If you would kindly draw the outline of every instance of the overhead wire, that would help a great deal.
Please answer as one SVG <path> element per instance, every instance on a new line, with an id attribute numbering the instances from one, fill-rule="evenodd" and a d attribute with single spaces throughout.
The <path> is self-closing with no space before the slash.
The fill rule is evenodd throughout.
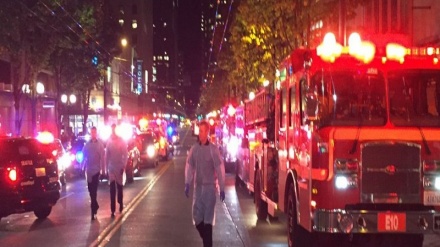
<path id="1" fill-rule="evenodd" d="M 112 54 L 95 39 L 89 32 L 84 29 L 80 22 L 75 19 L 58 1 L 57 3 L 56 3 L 65 14 L 73 21 L 75 26 L 77 26 L 81 31 L 82 29 L 82 33 L 86 36 L 97 46 L 95 50 L 96 54 L 103 54 L 112 57 Z M 47 4 L 40 0 L 38 2 L 42 4 L 46 9 L 52 13 L 72 32 L 79 38 L 84 38 L 79 33 L 72 28 L 69 24 L 65 22 L 63 18 L 59 17 L 54 10 L 50 8 Z M 129 69 L 128 70 L 124 64 L 121 64 L 123 68 L 122 73 L 124 75 L 131 79 L 135 79 L 135 75 Z M 90 43 L 86 40 L 84 40 L 84 44 L 88 45 Z"/>
<path id="2" fill-rule="evenodd" d="M 227 17 L 224 25 L 223 30 L 217 55 L 220 54 L 225 36 L 226 34 L 230 16 L 232 11 L 232 6 L 234 2 L 234 0 L 231 0 L 229 5 Z M 208 61 L 208 69 L 206 75 L 206 79 L 210 78 L 209 77 L 210 68 L 211 64 L 211 60 L 215 38 L 215 32 L 218 21 L 215 21 L 215 25 L 213 33 L 211 42 L 211 46 L 210 53 Z M 220 0 L 218 0 L 217 3 L 217 8 L 216 12 L 215 19 L 217 19 L 219 6 L 220 4 Z M 212 75 L 211 80 L 211 84 L 214 78 Z"/>
<path id="3" fill-rule="evenodd" d="M 217 4 L 215 14 L 214 21 L 214 25 L 212 37 L 210 43 L 210 47 L 208 61 L 207 71 L 205 76 L 207 77 L 205 79 L 206 81 L 209 76 L 209 72 L 211 64 L 211 59 L 214 46 L 215 37 L 217 25 L 217 19 L 220 2 L 220 0 L 217 0 Z"/>

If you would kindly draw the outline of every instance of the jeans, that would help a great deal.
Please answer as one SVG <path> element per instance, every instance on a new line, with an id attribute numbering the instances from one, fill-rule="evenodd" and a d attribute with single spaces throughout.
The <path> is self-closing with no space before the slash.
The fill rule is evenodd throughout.
<path id="1" fill-rule="evenodd" d="M 111 212 L 114 213 L 115 211 L 115 207 L 116 191 L 116 187 L 118 192 L 117 195 L 117 200 L 120 206 L 120 210 L 122 207 L 121 207 L 123 204 L 123 186 L 115 182 L 117 181 L 112 181 L 110 184 L 110 196 L 111 208 Z"/>
<path id="2" fill-rule="evenodd" d="M 99 178 L 100 174 L 98 171 L 98 173 L 92 176 L 92 182 L 88 183 L 88 190 L 90 195 L 91 203 L 91 209 L 93 214 L 96 214 L 99 207 L 97 200 L 97 191 L 99 183 Z"/>

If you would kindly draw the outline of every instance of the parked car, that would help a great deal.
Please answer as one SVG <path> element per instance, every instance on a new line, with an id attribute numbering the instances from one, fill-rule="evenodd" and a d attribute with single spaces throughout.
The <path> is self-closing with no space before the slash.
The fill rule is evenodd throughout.
<path id="1" fill-rule="evenodd" d="M 66 174 L 66 172 L 70 167 L 72 163 L 72 161 L 69 156 L 69 155 L 65 150 L 60 140 L 58 139 L 54 139 L 54 140 L 48 143 L 43 143 L 43 146 L 48 149 L 48 151 L 52 153 L 55 157 L 57 161 L 58 168 L 59 178 L 61 185 L 65 186 L 67 180 L 66 176 L 68 177 L 70 176 Z"/>
<path id="2" fill-rule="evenodd" d="M 58 170 L 56 157 L 41 143 L 35 139 L 29 138 L 0 138 L 0 171 L 1 175 L 0 184 L 0 218 L 7 216 L 11 214 L 33 211 L 37 218 L 43 219 L 47 217 L 51 212 L 52 207 L 54 206 L 60 197 L 60 185 L 58 175 Z"/>
<path id="3" fill-rule="evenodd" d="M 139 176 L 141 175 L 141 171 L 140 162 L 141 164 L 140 152 L 137 145 L 136 145 L 137 140 L 135 139 L 131 139 L 128 143 L 128 158 L 125 171 L 126 175 L 126 181 L 129 183 L 133 182 L 135 176 Z"/>
<path id="4" fill-rule="evenodd" d="M 151 132 L 145 132 L 147 133 L 142 133 L 137 135 L 136 139 L 137 141 L 137 146 L 140 153 L 140 160 L 142 164 L 152 165 L 153 166 L 157 166 L 159 161 L 159 141 L 155 133 Z"/>

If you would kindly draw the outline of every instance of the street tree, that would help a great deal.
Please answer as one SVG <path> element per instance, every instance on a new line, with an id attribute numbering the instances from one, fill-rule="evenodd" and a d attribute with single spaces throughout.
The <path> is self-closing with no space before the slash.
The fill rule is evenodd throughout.
<path id="1" fill-rule="evenodd" d="M 226 57 L 219 55 L 219 66 L 221 70 L 228 72 L 227 82 L 233 85 L 236 90 L 240 91 L 235 94 L 239 97 L 243 97 L 250 91 L 259 90 L 265 80 L 274 81 L 276 69 L 282 60 L 286 57 L 295 49 L 301 47 L 314 47 L 321 38 L 322 23 L 338 23 L 339 11 L 330 11 L 339 8 L 340 0 L 317 1 L 311 0 L 256 0 L 242 0 L 236 12 L 229 30 L 228 39 L 226 45 L 230 47 L 221 51 L 227 53 Z M 356 0 L 354 1 L 346 1 L 347 19 L 351 18 L 354 14 L 354 9 L 359 5 L 369 0 Z M 214 83 L 224 83 L 219 80 Z"/>
<path id="2" fill-rule="evenodd" d="M 29 84 L 30 94 L 35 94 L 36 79 L 39 71 L 46 67 L 50 55 L 56 42 L 56 36 L 52 35 L 56 29 L 53 25 L 55 18 L 51 12 L 44 6 L 37 1 L 33 0 L 20 0 L 16 1 L 3 1 L 0 10 L 0 22 L 3 23 L 0 27 L 0 43 L 1 51 L 4 56 L 9 58 L 11 69 L 11 73 L 10 77 L 12 86 L 15 112 L 15 118 L 14 122 L 15 128 L 15 135 L 21 135 L 21 131 L 23 116 L 23 100 L 32 100 L 33 95 L 23 98 L 23 85 Z"/>
<path id="3" fill-rule="evenodd" d="M 57 88 L 58 94 L 57 101 L 59 98 L 59 92 L 69 92 L 77 95 L 80 101 L 78 103 L 82 106 L 83 124 L 83 131 L 87 132 L 87 124 L 90 106 L 90 98 L 92 90 L 103 90 L 104 83 L 103 82 L 106 76 L 106 70 L 112 58 L 119 54 L 118 43 L 118 39 L 121 30 L 116 20 L 113 16 L 107 1 L 90 1 L 67 1 L 64 6 L 58 5 L 63 10 L 59 17 L 63 19 L 65 27 L 62 32 L 64 33 L 64 40 L 60 42 L 52 54 L 51 61 L 51 65 L 57 76 Z M 59 117 L 58 119 L 59 126 L 61 125 Z M 57 108 L 60 110 L 60 103 Z"/>

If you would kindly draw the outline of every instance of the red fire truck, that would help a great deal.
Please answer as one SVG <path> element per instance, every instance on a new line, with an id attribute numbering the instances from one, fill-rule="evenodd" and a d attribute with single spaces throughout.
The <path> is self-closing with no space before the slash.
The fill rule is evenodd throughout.
<path id="1" fill-rule="evenodd" d="M 440 49 L 432 47 L 410 48 L 391 42 L 382 42 L 362 41 L 358 34 L 350 35 L 349 45 L 343 46 L 337 43 L 333 34 L 327 34 L 322 44 L 315 49 L 297 49 L 278 68 L 277 79 L 272 88 L 263 90 L 245 104 L 245 123 L 249 152 L 249 162 L 239 162 L 238 176 L 254 194 L 258 218 L 264 218 L 282 211 L 287 215 L 289 246 L 312 246 L 314 242 L 331 240 L 335 238 L 361 239 L 365 237 L 413 241 L 412 246 L 422 246 L 423 235 L 440 231 L 440 66 L 439 62 Z M 409 246 L 407 241 L 398 246 Z"/>

